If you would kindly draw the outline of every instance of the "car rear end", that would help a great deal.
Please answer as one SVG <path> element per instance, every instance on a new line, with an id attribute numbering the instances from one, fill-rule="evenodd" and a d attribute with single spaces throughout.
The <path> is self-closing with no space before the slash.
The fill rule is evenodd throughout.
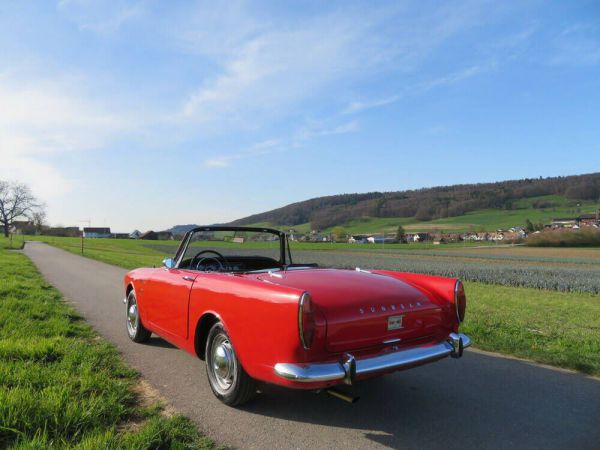
<path id="1" fill-rule="evenodd" d="M 278 361 L 273 368 L 280 384 L 302 388 L 320 388 L 342 383 L 351 384 L 357 380 L 433 362 L 448 357 L 461 358 L 464 349 L 470 345 L 470 339 L 459 331 L 459 326 L 464 318 L 466 301 L 463 284 L 457 279 L 382 271 L 375 272 L 329 269 L 309 269 L 285 272 L 276 282 L 289 286 L 306 288 L 298 300 L 298 341 L 303 350 L 295 361 Z"/>

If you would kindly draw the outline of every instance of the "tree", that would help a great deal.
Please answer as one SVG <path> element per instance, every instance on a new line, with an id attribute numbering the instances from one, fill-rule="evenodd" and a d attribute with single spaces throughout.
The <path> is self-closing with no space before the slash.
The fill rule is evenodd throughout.
<path id="1" fill-rule="evenodd" d="M 405 231 L 402 225 L 399 225 L 397 229 L 396 236 L 396 241 L 400 242 L 404 242 L 405 240 Z"/>
<path id="2" fill-rule="evenodd" d="M 347 234 L 346 230 L 342 227 L 341 226 L 337 226 L 332 229 L 332 231 L 333 237 L 336 242 L 343 242 L 346 240 Z"/>
<path id="3" fill-rule="evenodd" d="M 44 207 L 34 196 L 31 192 L 30 188 L 26 185 L 21 183 L 4 181 L 0 180 L 0 224 L 3 228 L 5 237 L 8 237 L 10 229 L 15 219 L 22 217 L 31 219 L 33 214 L 38 211 L 43 211 Z"/>
<path id="4" fill-rule="evenodd" d="M 530 219 L 526 219 L 525 226 L 526 230 L 531 233 L 531 232 L 535 231 L 535 227 L 531 221 Z"/>
<path id="5" fill-rule="evenodd" d="M 37 233 L 41 233 L 42 232 L 45 225 L 47 214 L 46 216 L 46 211 L 42 208 L 38 208 L 38 209 L 34 211 L 31 215 L 31 219 Z"/>

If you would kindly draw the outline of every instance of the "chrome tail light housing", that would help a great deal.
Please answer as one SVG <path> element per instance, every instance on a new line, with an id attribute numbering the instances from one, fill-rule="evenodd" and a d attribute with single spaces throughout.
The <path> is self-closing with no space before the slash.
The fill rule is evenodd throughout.
<path id="1" fill-rule="evenodd" d="M 299 335 L 303 348 L 307 350 L 312 346 L 315 335 L 315 322 L 314 307 L 311 296 L 308 292 L 304 292 L 300 297 L 298 311 L 298 321 Z"/>
<path id="2" fill-rule="evenodd" d="M 465 316 L 466 306 L 466 297 L 463 284 L 460 280 L 457 280 L 455 284 L 454 293 L 454 302 L 456 314 L 457 319 L 459 323 L 463 322 Z"/>

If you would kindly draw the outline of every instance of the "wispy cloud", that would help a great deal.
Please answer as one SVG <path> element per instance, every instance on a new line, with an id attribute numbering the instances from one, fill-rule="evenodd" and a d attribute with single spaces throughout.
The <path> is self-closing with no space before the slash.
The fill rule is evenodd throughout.
<path id="1" fill-rule="evenodd" d="M 254 144 L 249 147 L 238 152 L 209 158 L 204 161 L 204 167 L 210 169 L 220 169 L 229 167 L 235 161 L 248 158 L 262 156 L 277 153 L 287 152 L 292 149 L 297 149 L 308 141 L 322 137 L 346 134 L 359 131 L 360 127 L 358 121 L 352 121 L 332 126 L 326 126 L 321 122 L 317 122 L 303 127 L 293 133 L 290 137 L 283 140 L 279 139 L 270 139 Z"/>
<path id="2" fill-rule="evenodd" d="M 435 78 L 422 82 L 415 86 L 414 91 L 418 93 L 423 93 L 438 88 L 455 84 L 466 80 L 473 77 L 477 76 L 494 69 L 497 65 L 495 61 L 491 61 L 485 64 L 483 64 L 470 66 L 452 73 Z"/>
<path id="3" fill-rule="evenodd" d="M 202 14 L 194 14 L 176 30 L 176 41 L 183 42 L 185 51 L 206 56 L 218 64 L 219 70 L 211 77 L 200 82 L 198 87 L 186 96 L 175 118 L 180 122 L 210 123 L 210 131 L 220 128 L 230 130 L 232 126 L 252 128 L 290 116 L 299 105 L 317 98 L 321 101 L 335 102 L 339 89 L 350 86 L 379 71 L 394 71 L 398 73 L 413 71 L 437 48 L 453 36 L 479 23 L 485 9 L 472 4 L 467 7 L 442 7 L 416 18 L 399 5 L 374 8 L 351 7 L 327 12 L 299 21 L 276 17 L 271 20 L 256 20 L 254 11 L 242 4 L 230 18 L 224 14 L 229 8 L 217 7 L 215 13 L 202 6 L 198 7 Z M 393 95 L 385 98 L 354 101 L 343 111 L 348 114 L 393 103 L 399 100 L 399 96 Z M 223 21 L 224 27 L 219 28 L 209 22 L 216 18 Z M 207 37 L 207 30 L 213 30 L 213 34 Z M 216 46 L 207 46 L 206 39 Z"/>
<path id="4" fill-rule="evenodd" d="M 548 59 L 548 63 L 552 65 L 562 65 L 585 66 L 596 65 L 600 64 L 600 26 L 582 23 L 565 28 L 551 40 L 553 54 Z"/>
<path id="5" fill-rule="evenodd" d="M 214 157 L 205 160 L 204 165 L 205 168 L 225 168 L 229 166 L 231 162 L 238 160 L 255 156 L 266 155 L 272 153 L 279 152 L 284 149 L 281 143 L 278 139 L 268 139 L 254 144 L 249 147 L 238 152 L 226 155 Z"/>
<path id="6" fill-rule="evenodd" d="M 319 124 L 305 127 L 295 134 L 295 142 L 297 145 L 299 141 L 305 141 L 319 137 L 337 135 L 352 133 L 359 131 L 360 127 L 358 121 L 354 120 L 349 122 L 329 127 Z"/>
<path id="7" fill-rule="evenodd" d="M 56 80 L 37 79 L 29 82 L 19 79 L 10 79 L 6 76 L 0 76 L 0 154 L 2 158 L 0 178 L 17 178 L 30 183 L 39 196 L 48 197 L 59 195 L 69 190 L 73 184 L 47 161 L 56 155 L 67 152 L 82 151 L 101 148 L 118 135 L 131 132 L 136 126 L 132 120 L 115 111 L 108 110 L 95 101 L 88 99 L 75 87 L 77 83 L 74 79 Z"/>
<path id="8" fill-rule="evenodd" d="M 83 0 L 61 0 L 58 4 L 59 10 L 77 24 L 80 30 L 86 30 L 95 32 L 101 34 L 111 34 L 116 32 L 126 23 L 140 18 L 144 15 L 145 10 L 141 3 L 130 4 L 119 1 L 99 4 Z"/>
<path id="9" fill-rule="evenodd" d="M 400 95 L 394 95 L 385 98 L 368 101 L 355 101 L 350 103 L 342 112 L 342 114 L 350 114 L 360 112 L 369 109 L 382 107 L 388 105 L 395 103 L 399 101 L 401 97 Z"/>

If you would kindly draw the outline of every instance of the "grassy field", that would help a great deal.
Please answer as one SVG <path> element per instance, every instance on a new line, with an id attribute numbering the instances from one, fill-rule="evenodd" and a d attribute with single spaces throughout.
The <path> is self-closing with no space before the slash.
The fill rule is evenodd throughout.
<path id="1" fill-rule="evenodd" d="M 23 246 L 25 237 L 23 236 L 17 235 L 7 238 L 0 234 L 0 250 L 5 249 L 21 249 Z"/>
<path id="2" fill-rule="evenodd" d="M 156 449 L 168 449 L 215 448 L 212 443 L 199 435 L 194 426 L 184 417 L 165 413 L 160 402 L 148 394 L 135 372 L 124 365 L 116 349 L 98 336 L 80 318 L 74 310 L 62 301 L 59 293 L 46 283 L 29 260 L 24 255 L 0 249 L 0 448 Z"/>
<path id="3" fill-rule="evenodd" d="M 505 286 L 492 286 L 473 282 L 465 284 L 468 301 L 467 314 L 462 330 L 472 338 L 475 347 L 482 349 L 525 358 L 539 362 L 576 370 L 600 377 L 600 296 L 596 295 L 576 293 L 568 293 L 528 288 L 517 288 Z"/>
<path id="4" fill-rule="evenodd" d="M 367 217 L 358 218 L 341 225 L 348 232 L 353 234 L 370 233 L 392 233 L 396 231 L 398 226 L 402 225 L 406 231 L 419 232 L 435 231 L 456 232 L 479 231 L 495 231 L 499 229 L 506 229 L 516 226 L 524 226 L 527 219 L 535 223 L 549 223 L 553 218 L 578 216 L 579 214 L 594 213 L 600 206 L 598 202 L 584 201 L 575 202 L 562 196 L 548 195 L 518 200 L 513 205 L 513 209 L 507 210 L 494 209 L 473 211 L 461 216 L 446 218 L 423 222 L 410 218 L 389 218 Z M 310 222 L 292 226 L 297 232 L 305 233 L 310 231 Z M 537 202 L 538 206 L 542 202 L 551 205 L 543 208 L 533 207 Z M 259 226 L 272 226 L 268 223 L 264 222 L 254 225 Z M 324 233 L 330 233 L 333 227 L 323 230 Z M 287 229 L 291 227 L 274 227 Z"/>
<path id="5" fill-rule="evenodd" d="M 561 249 L 495 246 L 497 247 L 437 247 L 429 250 L 405 245 L 394 248 L 379 249 L 369 246 L 330 244 L 301 244 L 294 247 L 295 260 L 301 262 L 317 262 L 324 265 L 371 268 L 385 268 L 459 276 L 466 280 L 469 307 L 464 328 L 472 337 L 477 347 L 582 371 L 589 374 L 600 375 L 600 295 L 591 293 L 600 290 L 600 248 Z M 103 240 L 86 240 L 85 256 L 127 268 L 158 265 L 164 257 L 174 253 L 177 243 L 168 241 Z M 54 238 L 49 241 L 54 245 L 76 253 L 80 253 L 80 241 L 76 239 Z M 547 289 L 523 287 L 531 285 Z M 512 286 L 498 283 L 517 283 Z M 488 283 L 477 282 L 484 278 Z"/>

